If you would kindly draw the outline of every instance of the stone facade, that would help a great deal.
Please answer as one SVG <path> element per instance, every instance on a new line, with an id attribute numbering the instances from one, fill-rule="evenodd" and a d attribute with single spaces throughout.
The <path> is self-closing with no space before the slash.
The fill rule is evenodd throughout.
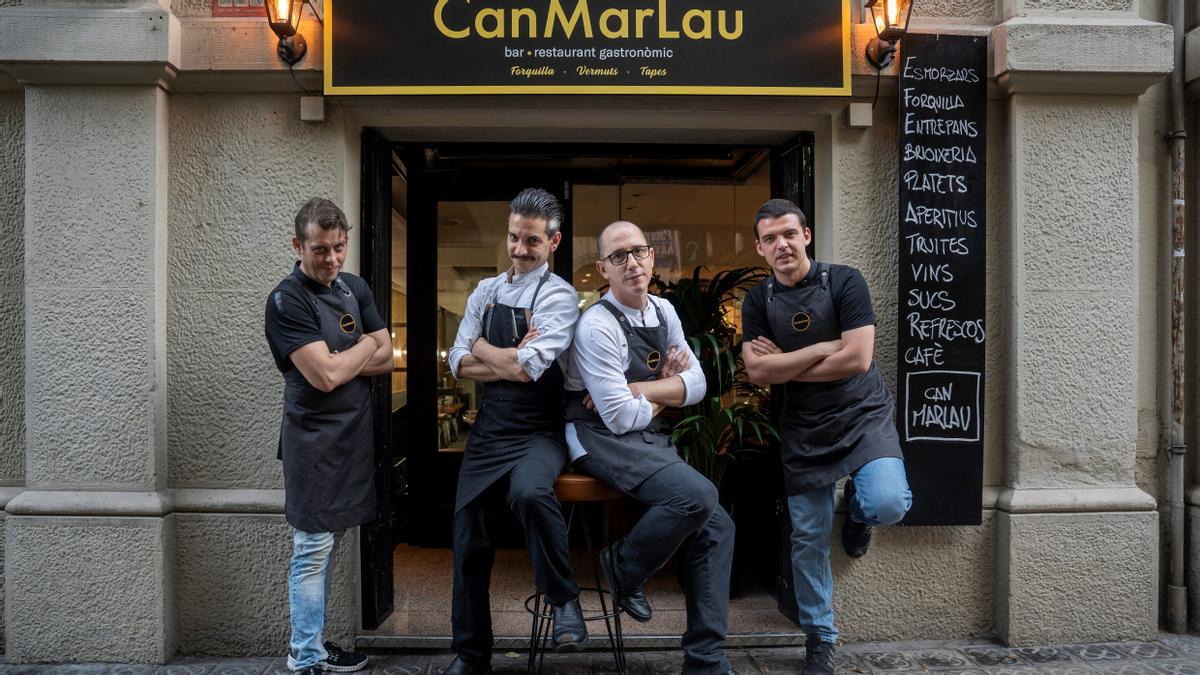
<path id="1" fill-rule="evenodd" d="M 811 130 L 816 140 L 818 219 L 832 228 L 818 240 L 819 256 L 858 266 L 874 289 L 894 288 L 896 227 L 895 72 L 888 69 L 871 127 L 844 124 L 845 99 L 606 98 L 603 110 L 587 97 L 478 97 L 327 101 L 324 123 L 301 123 L 295 85 L 274 56 L 274 40 L 262 19 L 211 20 L 207 0 L 96 2 L 0 0 L 0 240 L 9 244 L 0 277 L 0 478 L 5 646 L 9 660 L 164 661 L 176 654 L 279 655 L 287 648 L 285 566 L 290 546 L 275 451 L 281 380 L 266 355 L 261 326 L 263 298 L 290 266 L 290 215 L 308 195 L 332 196 L 357 220 L 360 131 L 365 127 L 452 131 L 464 140 L 695 141 Z M 1166 554 L 1163 429 L 1166 295 L 1166 75 L 1175 67 L 1163 3 L 1031 0 L 938 0 L 919 4 L 913 30 L 989 36 L 987 378 L 983 526 L 884 529 L 872 554 L 859 562 L 835 558 L 840 621 L 846 640 L 999 637 L 1012 645 L 1150 638 L 1158 629 Z M 358 537 L 342 540 L 331 637 L 350 642 L 358 626 Z M 878 301 L 878 364 L 890 383 L 896 370 L 897 307 Z M 861 58 L 870 27 L 854 27 L 854 101 L 870 101 L 876 77 Z M 319 86 L 320 27 L 308 20 L 310 55 L 296 70 L 302 84 Z M 1200 396 L 1200 320 L 1192 313 L 1189 338 L 1192 408 Z M 1191 561 L 1200 557 L 1200 489 L 1190 495 Z M 1190 565 L 1192 621 L 1200 614 L 1200 565 Z M 1191 36 L 1188 63 L 1200 60 L 1200 41 Z M 1192 255 L 1188 288 L 1200 278 Z"/>

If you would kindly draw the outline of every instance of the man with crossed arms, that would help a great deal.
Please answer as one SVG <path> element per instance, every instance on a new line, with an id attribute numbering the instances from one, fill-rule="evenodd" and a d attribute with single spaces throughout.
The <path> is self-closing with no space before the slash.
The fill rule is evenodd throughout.
<path id="1" fill-rule="evenodd" d="M 829 559 L 836 482 L 849 473 L 845 494 L 846 512 L 841 541 L 848 555 L 857 559 L 868 551 L 872 526 L 900 522 L 912 504 L 894 420 L 894 403 L 873 360 L 875 319 L 867 286 L 860 272 L 852 267 L 819 263 L 808 258 L 806 248 L 812 237 L 803 212 L 789 200 L 771 199 L 760 208 L 754 220 L 755 246 L 773 270 L 770 276 L 747 294 L 743 304 L 743 355 L 748 379 L 758 384 L 782 384 L 785 401 L 779 423 L 783 464 L 792 530 L 792 567 L 800 624 L 807 637 L 804 675 L 832 675 L 837 632 L 833 622 L 833 582 Z"/>
<path id="2" fill-rule="evenodd" d="M 597 270 L 609 283 L 611 289 L 579 318 L 566 379 L 567 441 L 574 471 L 599 479 L 649 507 L 625 537 L 601 552 L 600 562 L 609 583 L 615 587 L 620 607 L 635 620 L 649 622 L 652 612 L 643 584 L 683 545 L 688 628 L 682 637 L 685 674 L 733 673 L 722 647 L 726 635 L 734 524 L 717 501 L 717 491 L 711 482 L 681 460 L 659 415 L 665 407 L 694 404 L 703 398 L 707 384 L 699 362 L 690 355 L 678 316 L 670 303 L 647 294 L 655 255 L 641 230 L 631 222 L 619 221 L 608 225 L 599 236 Z"/>

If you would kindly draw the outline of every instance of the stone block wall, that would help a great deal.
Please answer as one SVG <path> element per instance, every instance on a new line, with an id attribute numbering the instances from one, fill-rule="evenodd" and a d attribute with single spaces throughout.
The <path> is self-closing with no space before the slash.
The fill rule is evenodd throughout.
<path id="1" fill-rule="evenodd" d="M 329 196 L 342 206 L 344 149 L 343 126 L 334 107 L 327 122 L 318 126 L 299 121 L 297 96 L 289 94 L 253 96 L 178 94 L 171 96 L 168 271 L 169 485 L 179 490 L 178 537 L 179 652 L 186 654 L 284 654 L 288 629 L 286 574 L 291 551 L 291 530 L 282 517 L 282 468 L 276 456 L 282 401 L 282 378 L 274 365 L 263 332 L 264 308 L 270 290 L 292 270 L 293 219 L 302 204 L 313 196 Z M 330 610 L 330 637 L 349 644 L 357 621 L 356 537 L 339 544 L 336 602 Z M 198 489 L 216 501 L 195 513 L 196 500 L 186 495 Z"/>

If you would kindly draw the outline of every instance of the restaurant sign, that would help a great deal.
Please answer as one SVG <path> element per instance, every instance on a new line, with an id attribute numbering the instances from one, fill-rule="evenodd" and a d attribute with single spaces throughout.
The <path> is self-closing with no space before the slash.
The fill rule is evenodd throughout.
<path id="1" fill-rule="evenodd" d="M 325 93 L 331 95 L 374 94 L 623 94 L 850 95 L 849 0 L 455 0 L 325 0 Z"/>

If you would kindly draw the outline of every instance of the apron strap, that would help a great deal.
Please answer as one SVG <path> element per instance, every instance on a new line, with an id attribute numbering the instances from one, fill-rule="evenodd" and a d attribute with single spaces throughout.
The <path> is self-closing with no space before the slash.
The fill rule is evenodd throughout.
<path id="1" fill-rule="evenodd" d="M 825 263 L 817 263 L 814 261 L 815 266 L 820 278 L 821 291 L 828 290 L 829 266 Z M 767 302 L 773 302 L 776 280 L 773 273 L 766 281 L 767 291 Z"/>
<path id="2" fill-rule="evenodd" d="M 284 283 L 288 283 L 301 292 L 302 295 L 308 300 L 314 311 L 319 327 L 321 322 L 320 311 L 315 311 L 319 302 L 314 293 L 302 283 L 294 277 L 290 275 L 284 279 Z M 279 310 L 283 311 L 282 298 L 282 291 L 277 291 L 274 295 L 274 300 Z"/>
<path id="3" fill-rule="evenodd" d="M 628 336 L 632 336 L 635 332 L 633 327 L 622 312 L 603 298 L 592 306 L 602 305 L 615 317 L 619 325 Z M 657 317 L 659 326 L 666 327 L 666 321 L 659 305 L 651 299 L 651 296 L 647 296 L 647 300 L 650 305 L 654 307 Z"/>
<path id="4" fill-rule="evenodd" d="M 610 312 L 614 317 L 623 331 L 629 336 L 634 335 L 634 330 L 623 313 L 604 298 L 595 304 L 602 306 Z"/>
<path id="5" fill-rule="evenodd" d="M 542 287 L 551 275 L 551 271 L 548 269 L 540 279 L 535 289 L 534 295 L 531 300 L 529 309 L 532 313 L 536 304 L 538 296 Z"/>

